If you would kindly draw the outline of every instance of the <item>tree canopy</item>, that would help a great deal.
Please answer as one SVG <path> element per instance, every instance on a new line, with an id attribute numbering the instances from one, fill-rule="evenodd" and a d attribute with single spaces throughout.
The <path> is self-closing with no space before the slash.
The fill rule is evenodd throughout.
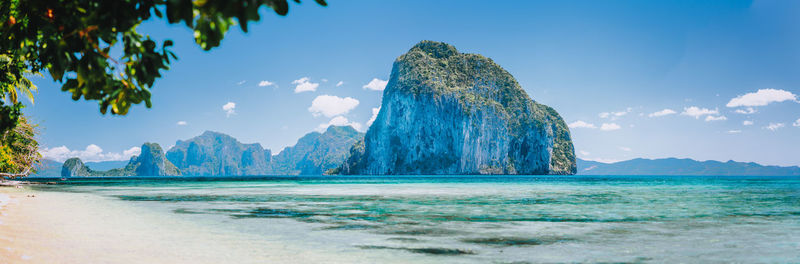
<path id="1" fill-rule="evenodd" d="M 0 177 L 15 177 L 26 176 L 30 173 L 35 172 L 34 166 L 38 163 L 40 156 L 38 149 L 38 143 L 35 138 L 36 131 L 35 126 L 31 124 L 24 118 L 20 118 L 16 126 L 12 129 L 0 135 Z"/>
<path id="2" fill-rule="evenodd" d="M 2 0 L 0 5 L 0 100 L 0 136 L 12 130 L 23 120 L 21 110 L 23 106 L 17 98 L 25 94 L 33 103 L 33 92 L 37 89 L 28 77 L 46 72 L 55 81 L 61 83 L 61 90 L 72 94 L 72 100 L 87 100 L 98 101 L 100 113 L 107 114 L 126 115 L 132 105 L 144 103 L 146 107 L 151 107 L 151 90 L 154 83 L 177 57 L 170 49 L 173 44 L 172 40 L 155 40 L 136 31 L 143 21 L 154 19 L 164 19 L 171 24 L 181 23 L 192 29 L 195 41 L 202 49 L 207 50 L 219 46 L 227 31 L 237 24 L 244 32 L 248 32 L 248 22 L 260 20 L 259 10 L 263 6 L 282 16 L 289 12 L 289 0 Z M 112 57 L 110 53 L 119 49 L 121 56 Z M 326 6 L 325 0 L 315 0 L 319 5 Z"/>
<path id="3" fill-rule="evenodd" d="M 174 44 L 172 40 L 157 41 L 136 31 L 141 22 L 151 19 L 166 19 L 168 23 L 182 23 L 193 30 L 196 43 L 206 51 L 218 46 L 231 26 L 238 25 L 244 32 L 248 32 L 248 22 L 260 20 L 259 10 L 263 5 L 280 15 L 287 15 L 289 8 L 288 0 L 41 0 L 8 0 L 0 3 L 0 33 L 0 65 L 4 73 L 0 78 L 0 88 L 6 97 L 6 108 L 16 104 L 16 91 L 27 93 L 34 87 L 28 79 L 28 75 L 46 71 L 56 81 L 62 83 L 62 90 L 71 93 L 74 100 L 84 99 L 99 101 L 101 113 L 125 115 L 132 105 L 143 103 L 150 108 L 150 91 L 155 81 L 176 57 L 168 48 Z M 109 55 L 111 49 L 121 42 L 122 56 L 115 59 Z M 319 4 L 325 6 L 325 0 L 315 0 Z"/>

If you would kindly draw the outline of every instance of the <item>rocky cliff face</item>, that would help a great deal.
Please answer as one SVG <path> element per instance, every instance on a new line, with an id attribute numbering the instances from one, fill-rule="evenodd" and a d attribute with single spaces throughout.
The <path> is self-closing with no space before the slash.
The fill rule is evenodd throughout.
<path id="1" fill-rule="evenodd" d="M 355 143 L 350 156 L 340 169 L 344 174 L 574 174 L 576 170 L 574 151 L 567 126 L 555 110 L 532 100 L 509 73 L 491 60 L 480 55 L 459 53 L 453 46 L 441 42 L 422 41 L 395 61 L 388 85 L 384 91 L 382 106 L 377 118 L 369 129 L 363 142 Z"/>
<path id="2" fill-rule="evenodd" d="M 163 150 L 157 143 L 144 143 L 141 148 L 141 152 L 139 156 L 134 156 L 126 167 L 126 170 L 133 171 L 135 175 L 142 176 L 177 176 L 181 175 L 180 170 L 168 160 L 166 158 Z"/>
<path id="3" fill-rule="evenodd" d="M 61 177 L 84 176 L 180 176 L 181 172 L 169 161 L 165 157 L 162 149 L 157 143 L 144 143 L 141 148 L 141 152 L 139 156 L 133 156 L 124 168 L 118 168 L 105 171 L 93 170 L 85 165 L 79 158 L 72 158 L 65 161 L 62 167 Z"/>
<path id="4" fill-rule="evenodd" d="M 355 143 L 363 138 L 364 134 L 357 131 L 350 126 L 331 126 L 323 133 L 313 132 L 306 135 L 299 139 L 296 145 L 288 147 L 279 153 L 274 159 L 274 174 L 322 175 L 329 170 L 340 166 L 347 157 L 349 150 Z"/>
<path id="5" fill-rule="evenodd" d="M 263 175 L 270 174 L 272 170 L 271 165 L 272 156 L 270 150 L 262 148 L 260 144 L 242 144 L 233 137 L 217 132 L 206 131 L 199 136 L 185 141 L 179 141 L 166 154 L 167 159 L 180 169 L 184 175 L 211 176 Z"/>
<path id="6" fill-rule="evenodd" d="M 70 158 L 63 163 L 61 173 L 61 177 L 73 177 L 90 176 L 90 173 L 88 169 L 84 164 L 79 158 Z"/>

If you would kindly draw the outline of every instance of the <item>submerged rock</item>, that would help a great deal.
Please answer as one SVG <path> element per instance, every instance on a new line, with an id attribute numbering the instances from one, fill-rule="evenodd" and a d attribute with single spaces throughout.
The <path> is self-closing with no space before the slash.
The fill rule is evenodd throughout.
<path id="1" fill-rule="evenodd" d="M 422 41 L 395 61 L 378 116 L 367 132 L 364 140 L 351 147 L 350 156 L 340 169 L 343 174 L 574 174 L 576 170 L 574 151 L 567 125 L 553 108 L 533 101 L 510 74 L 490 59 L 480 55 L 459 53 L 453 46 L 440 42 Z"/>

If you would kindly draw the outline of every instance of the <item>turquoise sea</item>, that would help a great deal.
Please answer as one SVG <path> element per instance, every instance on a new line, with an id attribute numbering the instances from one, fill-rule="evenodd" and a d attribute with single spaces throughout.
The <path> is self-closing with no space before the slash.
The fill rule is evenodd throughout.
<path id="1" fill-rule="evenodd" d="M 363 262 L 463 263 L 561 263 L 565 262 L 692 263 L 800 263 L 800 177 L 702 177 L 668 176 L 368 176 L 325 177 L 171 177 L 75 178 L 53 185 L 36 185 L 36 191 L 76 193 L 109 198 L 130 206 L 215 228 L 231 236 L 240 234 L 314 250 L 323 250 L 334 255 L 370 258 Z M 50 179 L 30 179 L 32 181 L 54 181 Z"/>

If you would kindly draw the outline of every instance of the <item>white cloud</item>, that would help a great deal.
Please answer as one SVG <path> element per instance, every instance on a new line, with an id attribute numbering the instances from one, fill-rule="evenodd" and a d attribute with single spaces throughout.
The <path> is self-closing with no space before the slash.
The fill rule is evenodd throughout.
<path id="1" fill-rule="evenodd" d="M 175 124 L 181 126 L 187 125 L 187 122 L 185 121 L 179 121 Z"/>
<path id="2" fill-rule="evenodd" d="M 771 123 L 767 126 L 763 128 L 773 131 L 775 131 L 785 126 L 785 124 L 783 123 Z"/>
<path id="3" fill-rule="evenodd" d="M 579 151 L 579 152 L 582 156 L 586 156 L 590 155 L 590 152 L 582 150 Z"/>
<path id="4" fill-rule="evenodd" d="M 732 134 L 737 134 L 743 132 L 740 130 L 730 130 L 725 133 Z"/>
<path id="5" fill-rule="evenodd" d="M 798 96 L 788 91 L 777 89 L 759 89 L 758 91 L 751 93 L 744 94 L 730 100 L 726 105 L 728 107 L 742 107 L 765 106 L 773 102 L 794 101 L 798 101 Z"/>
<path id="6" fill-rule="evenodd" d="M 228 117 L 234 114 L 235 114 L 235 110 L 236 104 L 232 102 L 228 102 L 222 106 L 223 111 L 227 112 L 226 113 L 227 118 Z"/>
<path id="7" fill-rule="evenodd" d="M 618 148 L 623 151 L 629 152 L 633 150 L 632 149 L 628 147 L 619 146 Z"/>
<path id="8" fill-rule="evenodd" d="M 343 85 L 345 83 L 343 81 L 339 81 L 336 85 L 336 87 L 339 87 Z"/>
<path id="9" fill-rule="evenodd" d="M 796 120 L 792 125 L 795 127 L 800 127 L 800 118 Z"/>
<path id="10" fill-rule="evenodd" d="M 243 80 L 239 82 L 237 82 L 237 85 L 241 85 L 245 83 L 247 81 Z"/>
<path id="11" fill-rule="evenodd" d="M 326 95 L 320 95 L 313 100 L 311 106 L 307 109 L 315 116 L 323 115 L 327 117 L 332 117 L 345 114 L 359 105 L 359 101 L 353 98 L 349 97 L 341 98 L 336 96 Z"/>
<path id="12" fill-rule="evenodd" d="M 694 106 L 690 106 L 692 107 L 688 107 L 684 108 L 684 111 L 680 114 L 682 115 L 691 116 L 697 119 L 702 116 L 705 115 L 718 115 L 719 111 L 716 109 L 712 110 L 705 108 L 701 108 Z"/>
<path id="13" fill-rule="evenodd" d="M 51 159 L 59 162 L 63 162 L 69 158 L 78 157 L 84 162 L 115 161 L 122 161 L 130 159 L 131 156 L 140 154 L 141 150 L 139 147 L 133 147 L 123 151 L 122 153 L 104 152 L 100 147 L 94 144 L 90 144 L 83 150 L 71 150 L 65 146 L 63 146 L 52 148 L 44 148 L 39 151 L 45 159 Z"/>
<path id="14" fill-rule="evenodd" d="M 579 120 L 572 123 L 568 124 L 568 127 L 571 128 L 588 128 L 593 129 L 597 127 L 593 124 Z"/>
<path id="15" fill-rule="evenodd" d="M 746 107 L 748 108 L 740 109 L 735 110 L 736 113 L 743 114 L 752 114 L 756 112 L 756 110 L 752 107 Z"/>
<path id="16" fill-rule="evenodd" d="M 124 151 L 123 152 L 123 157 L 127 157 L 129 159 L 131 156 L 138 155 L 141 153 L 141 148 L 139 147 L 133 147 L 129 149 Z M 168 147 L 167 150 L 169 149 Z"/>
<path id="17" fill-rule="evenodd" d="M 264 87 L 271 86 L 275 85 L 275 83 L 265 80 L 263 80 L 259 82 L 258 86 L 260 87 Z"/>
<path id="18" fill-rule="evenodd" d="M 294 92 L 297 93 L 311 91 L 316 91 L 316 90 L 319 85 L 319 83 L 315 83 L 311 82 L 309 77 L 303 77 L 301 78 L 293 81 L 292 84 L 296 84 L 296 86 Z"/>
<path id="19" fill-rule="evenodd" d="M 377 91 L 381 91 L 385 89 L 385 87 L 388 83 L 388 81 L 382 80 L 375 78 L 373 78 L 369 83 L 363 86 L 364 89 L 374 90 Z"/>
<path id="20" fill-rule="evenodd" d="M 744 120 L 742 123 L 743 125 L 748 126 L 752 125 L 755 123 L 752 121 L 748 120 Z"/>
<path id="21" fill-rule="evenodd" d="M 380 110 L 380 106 L 377 108 L 372 108 L 372 115 L 371 117 L 366 124 L 367 127 L 370 127 L 374 121 L 375 121 Z"/>
<path id="22" fill-rule="evenodd" d="M 600 128 L 600 130 L 607 131 L 611 131 L 621 129 L 621 127 L 615 123 L 603 123 Z"/>
<path id="23" fill-rule="evenodd" d="M 728 119 L 724 116 L 717 116 L 708 115 L 705 119 L 706 122 L 715 121 L 723 121 Z"/>
<path id="24" fill-rule="evenodd" d="M 652 113 L 647 116 L 652 117 L 657 117 L 669 115 L 674 114 L 678 113 L 677 112 L 671 109 L 663 109 L 663 110 Z"/>
<path id="25" fill-rule="evenodd" d="M 634 109 L 630 107 L 627 108 L 627 109 L 623 111 L 613 112 L 603 112 L 598 114 L 599 117 L 602 118 L 611 118 L 611 120 L 616 120 L 616 119 L 629 113 Z"/>
<path id="26" fill-rule="evenodd" d="M 356 122 L 352 122 L 350 121 L 346 118 L 342 116 L 337 116 L 333 118 L 327 123 L 323 123 L 319 125 L 316 129 L 316 131 L 320 132 L 324 132 L 328 127 L 332 125 L 337 126 L 350 126 L 357 130 L 357 131 L 361 131 L 363 132 L 362 128 L 363 128 L 361 124 Z"/>
<path id="27" fill-rule="evenodd" d="M 323 82 L 328 82 L 328 79 L 324 78 L 320 80 Z"/>

